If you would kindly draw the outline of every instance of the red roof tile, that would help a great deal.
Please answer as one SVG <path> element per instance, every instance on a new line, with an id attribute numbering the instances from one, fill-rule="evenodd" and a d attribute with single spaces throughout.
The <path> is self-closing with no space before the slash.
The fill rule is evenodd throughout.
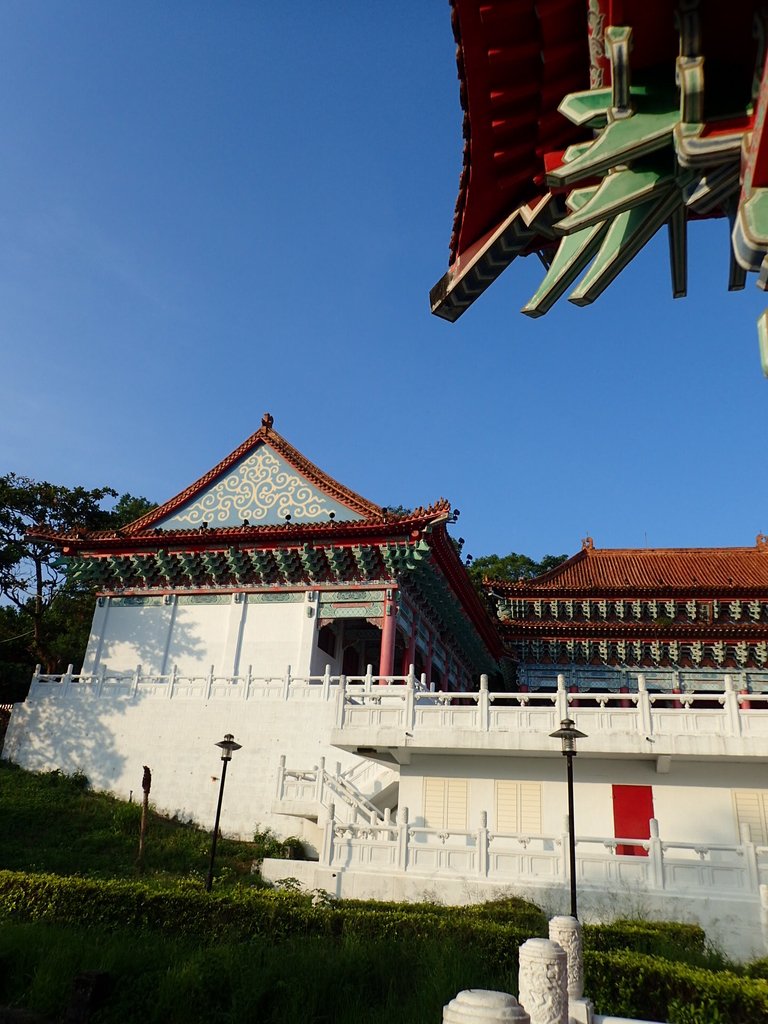
<path id="1" fill-rule="evenodd" d="M 768 590 L 768 540 L 760 535 L 754 548 L 626 549 L 596 549 L 587 544 L 582 551 L 547 573 L 533 579 L 511 583 L 489 580 L 485 583 L 488 588 L 511 597 L 608 593 L 616 594 L 685 592 L 692 595 L 700 591 L 738 592 L 745 590 Z"/>

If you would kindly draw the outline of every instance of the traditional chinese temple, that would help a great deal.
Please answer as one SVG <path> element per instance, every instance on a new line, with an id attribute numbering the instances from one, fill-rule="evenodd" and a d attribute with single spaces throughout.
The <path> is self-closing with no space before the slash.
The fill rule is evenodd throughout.
<path id="1" fill-rule="evenodd" d="M 259 430 L 191 486 L 122 530 L 58 534 L 39 526 L 34 534 L 58 544 L 73 576 L 97 587 L 94 620 L 84 662 L 59 675 L 35 674 L 27 701 L 13 709 L 2 755 L 32 769 L 84 772 L 94 786 L 130 798 L 150 765 L 157 807 L 211 824 L 220 783 L 214 744 L 228 733 L 240 743 L 228 780 L 223 830 L 247 837 L 258 827 L 302 838 L 310 860 L 264 862 L 263 871 L 272 880 L 287 876 L 342 896 L 419 899 L 430 885 L 447 901 L 479 900 L 505 886 L 555 904 L 566 890 L 563 765 L 553 730 L 570 715 L 581 731 L 576 785 L 579 883 L 584 905 L 597 915 L 606 899 L 614 910 L 640 891 L 646 914 L 700 919 L 736 955 L 746 955 L 766 947 L 759 886 L 768 884 L 768 544 L 762 535 L 752 548 L 600 550 L 588 538 L 579 553 L 537 579 L 487 582 L 487 601 L 476 593 L 449 529 L 457 514 L 445 499 L 412 511 L 387 511 L 339 483 L 290 445 L 266 414 Z"/>
<path id="2" fill-rule="evenodd" d="M 643 673 L 648 685 L 665 691 L 719 687 L 724 673 L 731 674 L 742 690 L 761 689 L 768 683 L 768 538 L 759 534 L 754 548 L 662 549 L 597 549 L 589 537 L 576 555 L 538 578 L 516 582 L 488 581 L 486 585 L 497 610 L 505 649 L 517 667 L 517 684 L 534 689 L 552 687 L 561 672 L 575 689 L 626 690 L 638 673 Z"/>
<path id="3" fill-rule="evenodd" d="M 467 689 L 480 672 L 498 673 L 501 643 L 484 606 L 471 584 L 455 543 L 449 538 L 446 525 L 455 518 L 446 500 L 402 514 L 391 514 L 338 483 L 298 452 L 274 429 L 268 413 L 258 431 L 189 488 L 123 530 L 44 536 L 55 539 L 70 562 L 74 579 L 93 585 L 101 591 L 85 665 L 87 671 L 98 672 L 102 664 L 132 666 L 141 661 L 145 670 L 162 675 L 174 665 L 181 671 L 199 670 L 214 662 L 218 672 L 237 675 L 252 663 L 263 673 L 283 673 L 287 664 L 298 674 L 322 673 L 328 664 L 334 674 L 361 676 L 370 668 L 380 676 L 406 675 L 410 668 L 449 690 Z M 151 620 L 158 639 L 147 649 L 147 625 Z"/>
<path id="4" fill-rule="evenodd" d="M 768 137 L 765 126 L 768 84 L 765 74 L 766 11 L 760 0 L 726 4 L 718 0 L 688 0 L 674 5 L 661 0 L 528 0 L 519 4 L 490 0 L 450 0 L 463 114 L 464 159 L 450 244 L 449 269 L 430 292 L 432 312 L 454 322 L 516 257 L 537 254 L 544 265 L 543 282 L 521 311 L 534 318 L 545 314 L 563 294 L 577 306 L 594 302 L 658 230 L 665 226 L 669 240 L 671 293 L 682 298 L 687 290 L 687 224 L 694 219 L 727 217 L 732 225 L 727 288 L 743 289 L 747 272 L 757 272 L 760 289 L 768 286 Z M 758 323 L 763 367 L 768 374 L 768 339 L 765 314 Z"/>

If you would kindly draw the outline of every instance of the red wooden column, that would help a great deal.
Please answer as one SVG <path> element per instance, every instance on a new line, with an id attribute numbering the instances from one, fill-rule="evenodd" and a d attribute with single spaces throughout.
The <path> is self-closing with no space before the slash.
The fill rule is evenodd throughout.
<path id="1" fill-rule="evenodd" d="M 381 676 L 393 676 L 397 617 L 397 589 L 387 590 L 384 603 L 379 674 Z M 386 685 L 385 681 L 380 679 L 380 685 Z"/>
<path id="2" fill-rule="evenodd" d="M 433 634 L 431 629 L 428 629 L 428 644 L 425 668 L 425 672 L 427 680 L 427 685 L 430 686 L 432 682 L 432 668 L 433 646 Z"/>
<path id="3" fill-rule="evenodd" d="M 404 656 L 404 660 L 403 675 L 407 675 L 411 665 L 415 663 L 415 659 L 417 636 L 417 620 L 414 612 L 412 619 L 412 628 L 408 646 Z"/>

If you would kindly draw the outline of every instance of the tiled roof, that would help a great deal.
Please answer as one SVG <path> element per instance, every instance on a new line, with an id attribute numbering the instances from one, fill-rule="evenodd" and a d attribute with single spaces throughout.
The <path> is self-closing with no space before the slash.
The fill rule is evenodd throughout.
<path id="1" fill-rule="evenodd" d="M 534 0 L 512 3 L 507 0 L 451 0 L 461 103 L 464 114 L 464 155 L 450 248 L 451 262 L 494 228 L 511 210 L 541 193 L 544 168 L 543 153 L 561 149 L 582 136 L 557 110 L 557 106 L 567 92 L 589 88 L 589 57 L 585 0 L 568 3 L 557 0 Z"/>
<path id="2" fill-rule="evenodd" d="M 80 531 L 60 532 L 46 526 L 38 526 L 29 531 L 29 537 L 55 541 L 62 545 L 69 545 L 76 550 L 160 548 L 186 546 L 194 548 L 224 546 L 236 543 L 244 546 L 287 545 L 309 542 L 332 544 L 342 539 L 401 536 L 445 520 L 450 512 L 450 502 L 441 498 L 437 503 L 402 514 L 383 513 L 369 519 L 344 522 L 316 522 L 267 524 L 227 527 L 202 527 L 183 529 L 156 529 L 151 525 L 137 530 L 136 523 L 119 530 Z"/>
<path id="3" fill-rule="evenodd" d="M 588 544 L 577 554 L 547 573 L 533 579 L 510 583 L 488 580 L 485 586 L 500 594 L 516 598 L 548 595 L 662 593 L 682 592 L 692 595 L 700 591 L 730 593 L 748 590 L 768 590 L 768 542 L 761 534 L 755 547 L 668 549 L 595 549 Z"/>

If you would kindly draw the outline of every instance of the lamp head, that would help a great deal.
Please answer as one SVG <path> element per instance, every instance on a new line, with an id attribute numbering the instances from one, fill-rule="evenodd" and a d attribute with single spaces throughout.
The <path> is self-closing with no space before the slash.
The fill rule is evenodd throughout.
<path id="1" fill-rule="evenodd" d="M 560 739 L 562 744 L 562 753 L 566 756 L 576 756 L 575 742 L 577 739 L 586 738 L 587 735 L 575 728 L 574 721 L 569 718 L 561 720 L 560 728 L 549 735 L 552 738 Z"/>
<path id="2" fill-rule="evenodd" d="M 222 749 L 221 760 L 224 761 L 230 761 L 232 757 L 232 753 L 236 750 L 241 749 L 241 745 L 235 742 L 232 734 L 226 734 L 223 740 L 215 744 L 217 746 Z"/>

